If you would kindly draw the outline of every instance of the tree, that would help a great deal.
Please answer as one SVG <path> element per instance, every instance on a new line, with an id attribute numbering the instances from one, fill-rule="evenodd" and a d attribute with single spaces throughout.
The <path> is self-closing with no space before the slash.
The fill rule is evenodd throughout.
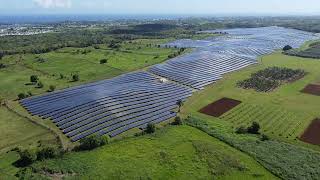
<path id="1" fill-rule="evenodd" d="M 148 134 L 151 134 L 155 132 L 155 128 L 156 129 L 154 124 L 153 123 L 149 123 L 147 126 L 146 130 L 144 131 Z"/>
<path id="2" fill-rule="evenodd" d="M 49 88 L 50 93 L 51 92 L 55 91 L 56 87 L 54 85 L 50 85 Z"/>
<path id="3" fill-rule="evenodd" d="M 43 88 L 44 86 L 42 82 L 40 80 L 37 84 L 38 89 L 39 88 Z"/>
<path id="4" fill-rule="evenodd" d="M 36 161 L 37 157 L 36 153 L 34 151 L 28 150 L 23 150 L 25 151 L 20 151 L 19 153 L 20 157 L 19 162 L 18 162 L 20 166 L 26 166 L 31 164 Z"/>
<path id="5" fill-rule="evenodd" d="M 183 105 L 183 101 L 182 100 L 178 100 L 176 103 L 177 106 L 178 104 L 179 109 L 178 111 L 180 114 L 181 108 Z"/>
<path id="6" fill-rule="evenodd" d="M 86 137 L 80 140 L 80 144 L 78 148 L 80 150 L 91 150 L 104 145 L 108 143 L 108 138 L 104 136 L 92 135 L 87 137 Z"/>
<path id="7" fill-rule="evenodd" d="M 173 121 L 172 125 L 182 125 L 183 123 L 182 119 L 178 116 L 176 118 L 175 116 L 174 123 Z"/>
<path id="8" fill-rule="evenodd" d="M 3 58 L 5 54 L 3 53 L 5 52 L 0 51 L 0 60 Z"/>
<path id="9" fill-rule="evenodd" d="M 18 95 L 18 99 L 21 100 L 27 98 L 27 95 L 24 93 L 19 93 Z"/>
<path id="10" fill-rule="evenodd" d="M 271 139 L 267 136 L 268 135 L 263 134 L 262 135 L 260 139 L 262 141 L 267 141 Z"/>
<path id="11" fill-rule="evenodd" d="M 79 81 L 79 75 L 77 74 L 73 74 L 72 77 L 72 81 L 75 82 Z"/>
<path id="12" fill-rule="evenodd" d="M 283 51 L 287 51 L 293 49 L 290 45 L 286 45 L 283 49 Z"/>
<path id="13" fill-rule="evenodd" d="M 0 63 L 0 69 L 6 68 L 6 65 L 2 63 Z"/>
<path id="14" fill-rule="evenodd" d="M 247 128 L 247 132 L 251 134 L 259 134 L 260 126 L 257 122 L 253 122 L 251 126 Z"/>
<path id="15" fill-rule="evenodd" d="M 60 153 L 59 153 L 58 149 L 57 149 L 53 147 L 45 147 L 43 148 L 37 152 L 37 158 L 38 160 L 42 160 L 46 159 L 53 158 L 57 157 Z"/>
<path id="16" fill-rule="evenodd" d="M 237 128 L 236 131 L 237 134 L 243 134 L 247 133 L 247 128 L 243 127 L 245 126 L 241 126 Z"/>
<path id="17" fill-rule="evenodd" d="M 106 64 L 107 63 L 107 59 L 101 59 L 100 62 L 100 64 Z"/>
<path id="18" fill-rule="evenodd" d="M 30 82 L 34 84 L 38 82 L 39 79 L 37 75 L 31 75 L 30 78 Z"/>

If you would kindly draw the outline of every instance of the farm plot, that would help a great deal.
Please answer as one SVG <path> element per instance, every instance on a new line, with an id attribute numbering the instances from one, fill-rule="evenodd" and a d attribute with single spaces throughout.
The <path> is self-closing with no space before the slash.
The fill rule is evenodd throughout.
<path id="1" fill-rule="evenodd" d="M 301 92 L 308 94 L 319 96 L 320 96 L 320 85 L 312 84 L 310 84 L 306 86 Z"/>
<path id="2" fill-rule="evenodd" d="M 223 98 L 203 108 L 198 112 L 200 112 L 204 114 L 210 115 L 215 117 L 219 117 L 225 113 L 229 111 L 240 104 L 242 102 L 240 101 L 239 101 L 227 98 Z"/>
<path id="3" fill-rule="evenodd" d="M 236 128 L 242 126 L 248 127 L 252 122 L 258 122 L 261 127 L 261 132 L 269 135 L 281 137 L 289 139 L 297 139 L 302 134 L 304 130 L 309 124 L 312 117 L 305 114 L 302 114 L 290 112 L 282 108 L 276 106 L 268 105 L 269 106 L 263 105 L 259 105 L 249 104 L 243 103 L 231 111 L 220 117 L 220 118 L 233 124 L 233 127 Z"/>
<path id="4" fill-rule="evenodd" d="M 29 99 L 22 100 L 20 103 L 33 115 L 37 115 L 45 119 L 49 118 L 73 141 L 77 141 L 92 134 L 107 135 L 114 137 L 124 132 L 134 128 L 145 128 L 147 124 L 152 123 L 156 124 L 172 118 L 177 114 L 173 111 L 177 106 L 177 102 L 191 96 L 191 89 L 171 83 L 160 83 L 156 77 L 146 72 L 136 72 L 117 77 L 110 80 L 106 80 L 97 82 L 47 94 L 43 96 L 33 97 Z"/>
<path id="5" fill-rule="evenodd" d="M 320 119 L 315 119 L 309 126 L 303 134 L 300 139 L 305 142 L 316 145 L 320 145 Z"/>

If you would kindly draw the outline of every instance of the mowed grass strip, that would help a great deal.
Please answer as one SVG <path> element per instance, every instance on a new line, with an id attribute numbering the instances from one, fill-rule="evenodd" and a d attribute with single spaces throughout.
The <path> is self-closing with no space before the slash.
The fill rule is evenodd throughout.
<path id="1" fill-rule="evenodd" d="M 52 159 L 37 163 L 32 166 L 39 176 L 45 173 L 51 172 L 51 176 L 62 173 L 73 178 L 88 179 L 102 179 L 106 178 L 111 179 L 211 179 L 214 177 L 224 179 L 236 178 L 237 179 L 248 179 L 258 176 L 262 179 L 274 179 L 275 177 L 263 168 L 251 158 L 239 151 L 234 149 L 218 140 L 194 128 L 187 126 L 181 126 L 177 127 L 167 127 L 157 132 L 153 135 L 149 135 L 131 138 L 115 142 L 95 150 L 88 152 L 80 152 L 68 154 L 59 159 Z"/>

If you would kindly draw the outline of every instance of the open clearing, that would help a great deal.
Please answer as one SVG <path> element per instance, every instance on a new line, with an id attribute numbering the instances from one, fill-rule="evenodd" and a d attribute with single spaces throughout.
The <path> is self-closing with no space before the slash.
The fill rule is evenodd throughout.
<path id="1" fill-rule="evenodd" d="M 227 98 L 223 98 L 213 103 L 208 105 L 200 110 L 201 113 L 209 115 L 216 117 L 219 117 L 225 113 L 229 111 L 240 104 L 242 103 L 239 101 Z"/>
<path id="2" fill-rule="evenodd" d="M 305 142 L 317 145 L 320 145 L 320 121 L 319 119 L 315 119 L 309 126 L 305 131 L 301 137 L 300 139 Z"/>

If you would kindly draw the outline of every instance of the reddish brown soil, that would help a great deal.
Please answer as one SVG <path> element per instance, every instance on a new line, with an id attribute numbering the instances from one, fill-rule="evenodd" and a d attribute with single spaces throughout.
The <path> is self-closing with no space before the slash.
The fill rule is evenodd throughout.
<path id="1" fill-rule="evenodd" d="M 320 85 L 312 84 L 310 84 L 306 86 L 301 92 L 314 95 L 320 96 Z"/>
<path id="2" fill-rule="evenodd" d="M 316 145 L 320 145 L 320 119 L 315 119 L 309 126 L 305 131 L 304 134 L 299 138 L 304 142 Z"/>
<path id="3" fill-rule="evenodd" d="M 227 98 L 223 98 L 201 109 L 199 112 L 205 114 L 216 117 L 219 117 L 225 113 L 229 111 L 241 103 L 241 101 L 239 101 L 232 99 Z"/>

